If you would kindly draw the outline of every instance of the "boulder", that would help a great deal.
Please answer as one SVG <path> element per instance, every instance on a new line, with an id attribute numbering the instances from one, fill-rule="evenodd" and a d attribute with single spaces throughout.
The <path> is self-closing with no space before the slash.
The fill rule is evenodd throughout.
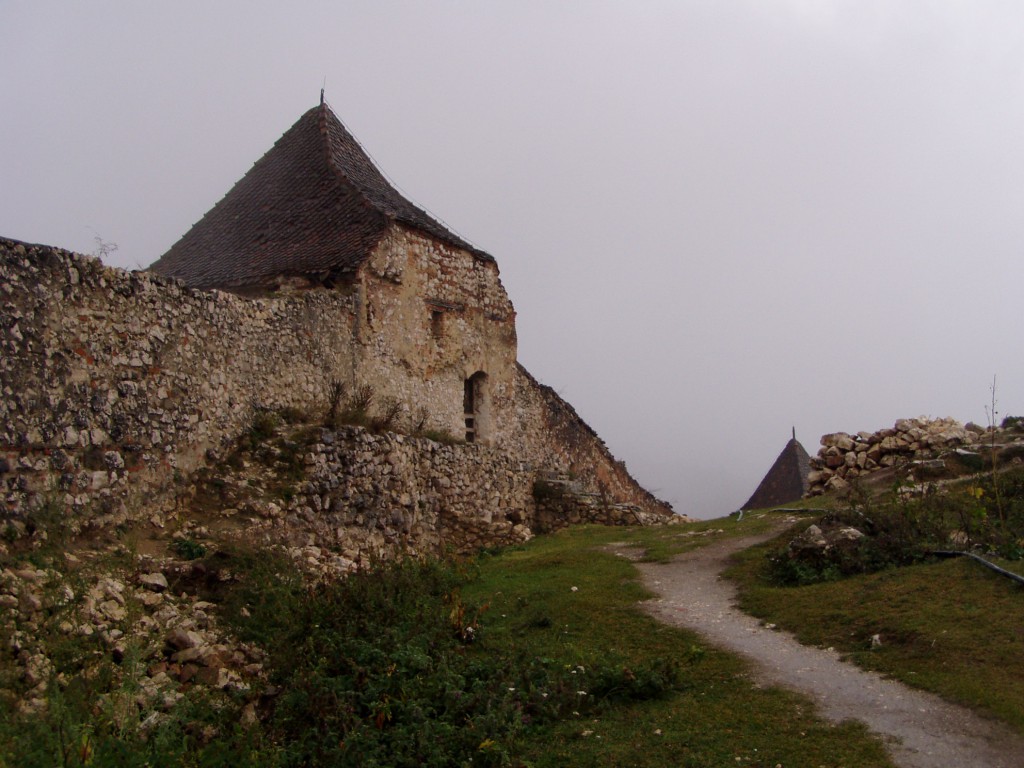
<path id="1" fill-rule="evenodd" d="M 169 585 L 166 577 L 163 573 L 157 572 L 140 575 L 138 580 L 141 585 L 150 590 L 156 592 L 162 592 L 168 589 Z"/>

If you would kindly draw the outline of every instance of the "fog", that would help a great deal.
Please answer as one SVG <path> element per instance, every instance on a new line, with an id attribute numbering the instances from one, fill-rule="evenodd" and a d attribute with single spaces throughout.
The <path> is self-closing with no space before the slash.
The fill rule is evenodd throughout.
<path id="1" fill-rule="evenodd" d="M 735 510 L 750 496 L 794 429 L 812 455 L 823 432 L 875 430 L 911 415 L 948 416 L 985 424 L 994 376 L 998 416 L 1024 413 L 1021 298 L 1024 287 L 1024 5 L 1014 2 L 767 0 L 696 2 L 370 2 L 270 4 L 257 2 L 91 3 L 1 1 L 6 61 L 0 73 L 0 235 L 106 255 L 108 264 L 133 269 L 148 266 L 212 206 L 321 94 L 403 194 L 496 258 L 518 315 L 519 359 L 536 377 L 562 394 L 647 487 L 685 513 L 706 518 Z"/>

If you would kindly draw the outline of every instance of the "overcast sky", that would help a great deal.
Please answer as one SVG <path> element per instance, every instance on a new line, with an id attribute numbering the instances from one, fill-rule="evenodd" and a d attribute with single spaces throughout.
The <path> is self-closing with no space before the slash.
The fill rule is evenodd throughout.
<path id="1" fill-rule="evenodd" d="M 721 0 L 660 2 L 446 1 L 288 2 L 68 2 L 0 0 L 5 62 L 0 68 L 0 235 L 93 253 L 97 237 L 118 247 L 107 263 L 132 269 L 150 264 L 211 207 L 326 89 L 327 101 L 400 190 L 495 258 L 518 315 L 520 361 L 570 402 L 647 487 L 686 513 L 705 518 L 735 510 L 749 497 L 790 436 L 791 426 L 812 455 L 823 432 L 877 430 L 904 416 L 932 415 L 984 422 L 994 374 L 999 414 L 1024 414 L 1024 258 L 1024 2 L 976 0 Z"/>

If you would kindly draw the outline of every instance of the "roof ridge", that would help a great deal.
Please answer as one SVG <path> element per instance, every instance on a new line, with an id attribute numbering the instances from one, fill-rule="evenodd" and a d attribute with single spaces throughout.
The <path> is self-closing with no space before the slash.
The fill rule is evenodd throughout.
<path id="1" fill-rule="evenodd" d="M 385 215 L 392 221 L 416 228 L 427 234 L 467 251 L 477 257 L 487 261 L 494 261 L 493 257 L 454 231 L 451 226 L 409 198 L 338 117 L 328 103 L 319 104 L 318 126 L 324 138 L 328 161 L 333 169 L 367 201 L 371 208 Z M 329 120 L 333 122 L 342 135 L 338 138 L 331 137 Z M 345 152 L 345 144 L 349 144 L 356 152 Z M 346 169 L 343 159 L 355 165 Z M 358 177 L 360 171 L 366 175 L 362 178 Z M 338 142 L 338 146 L 332 146 L 332 142 Z"/>
<path id="2" fill-rule="evenodd" d="M 361 204 L 372 213 L 388 215 L 373 205 L 362 189 L 351 181 L 337 165 L 332 155 L 327 128 L 327 115 L 332 116 L 360 150 L 369 157 L 369 155 L 355 137 L 329 107 L 321 94 L 321 101 L 318 107 L 317 125 L 321 140 L 321 147 L 324 161 L 336 179 L 355 191 Z"/>

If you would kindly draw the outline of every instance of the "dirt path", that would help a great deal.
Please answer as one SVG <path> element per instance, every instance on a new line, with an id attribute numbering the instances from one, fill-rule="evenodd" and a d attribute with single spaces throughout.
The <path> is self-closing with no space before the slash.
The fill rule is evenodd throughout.
<path id="1" fill-rule="evenodd" d="M 886 740 L 895 763 L 905 768 L 950 768 L 955 766 L 995 768 L 1024 768 L 1024 740 L 1000 725 L 981 718 L 967 710 L 841 661 L 837 653 L 801 645 L 790 634 L 765 628 L 759 621 L 741 612 L 733 605 L 735 590 L 730 582 L 718 578 L 731 553 L 764 541 L 774 533 L 756 537 L 724 540 L 679 556 L 669 565 L 637 563 L 646 583 L 659 597 L 645 604 L 653 616 L 666 623 L 697 631 L 713 644 L 741 654 L 754 662 L 758 682 L 780 685 L 803 692 L 819 702 L 821 714 L 834 721 L 858 719 Z"/>

